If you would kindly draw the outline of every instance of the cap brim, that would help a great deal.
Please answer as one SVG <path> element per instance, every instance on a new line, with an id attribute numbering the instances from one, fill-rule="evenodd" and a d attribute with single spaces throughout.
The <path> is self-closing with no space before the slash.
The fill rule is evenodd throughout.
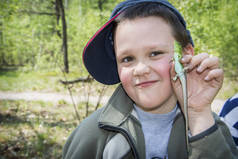
<path id="1" fill-rule="evenodd" d="M 109 40 L 105 40 L 109 37 L 107 37 L 108 33 L 112 31 L 113 27 L 112 23 L 115 19 L 120 13 L 119 13 L 112 18 L 102 27 L 97 31 L 87 44 L 85 48 L 84 49 L 83 56 L 83 60 L 84 64 L 88 71 L 94 78 L 96 80 L 104 84 L 111 85 L 120 82 L 118 74 L 117 69 L 116 59 L 111 58 L 109 54 L 111 53 L 107 53 L 107 50 L 109 50 L 105 48 L 108 46 L 104 44 Z M 111 54 L 114 54 L 112 51 Z"/>

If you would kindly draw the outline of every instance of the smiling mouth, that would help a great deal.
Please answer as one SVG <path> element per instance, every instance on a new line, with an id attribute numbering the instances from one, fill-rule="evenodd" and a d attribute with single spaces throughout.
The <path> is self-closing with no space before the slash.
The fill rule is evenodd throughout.
<path id="1" fill-rule="evenodd" d="M 157 82 L 157 80 L 153 80 L 151 81 L 147 81 L 136 84 L 135 86 L 141 88 L 149 87 L 150 86 Z"/>

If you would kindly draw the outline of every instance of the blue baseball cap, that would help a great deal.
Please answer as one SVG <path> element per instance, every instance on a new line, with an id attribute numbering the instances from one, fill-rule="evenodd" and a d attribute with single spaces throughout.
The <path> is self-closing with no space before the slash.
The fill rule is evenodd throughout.
<path id="1" fill-rule="evenodd" d="M 119 75 L 118 76 L 117 66 L 114 49 L 112 36 L 113 24 L 114 20 L 126 9 L 141 3 L 152 2 L 157 3 L 161 5 L 163 5 L 167 7 L 177 16 L 181 23 L 185 28 L 189 37 L 190 41 L 190 42 L 193 46 L 193 41 L 189 31 L 186 28 L 186 23 L 184 19 L 177 9 L 171 4 L 166 0 L 127 0 L 118 4 L 113 10 L 109 20 L 100 28 L 88 42 L 85 47 L 83 53 L 83 61 L 86 68 L 92 77 L 99 82 L 108 85 L 116 84 L 120 82 Z"/>

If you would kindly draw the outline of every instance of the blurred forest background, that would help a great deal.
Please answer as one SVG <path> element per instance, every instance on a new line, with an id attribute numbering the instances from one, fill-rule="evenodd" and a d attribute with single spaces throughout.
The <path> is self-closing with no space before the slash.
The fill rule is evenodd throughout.
<path id="1" fill-rule="evenodd" d="M 68 136 L 79 123 L 83 119 L 103 104 L 111 94 L 116 85 L 109 88 L 94 81 L 87 73 L 83 65 L 81 56 L 84 47 L 87 42 L 92 36 L 108 19 L 112 10 L 116 4 L 123 0 L 1 0 L 0 3 L 0 158 L 61 158 L 62 148 Z M 226 99 L 238 92 L 238 0 L 169 0 L 184 16 L 195 43 L 195 49 L 196 53 L 207 52 L 216 56 L 220 57 L 222 66 L 225 71 L 225 79 L 224 84 L 217 98 L 222 99 Z"/>

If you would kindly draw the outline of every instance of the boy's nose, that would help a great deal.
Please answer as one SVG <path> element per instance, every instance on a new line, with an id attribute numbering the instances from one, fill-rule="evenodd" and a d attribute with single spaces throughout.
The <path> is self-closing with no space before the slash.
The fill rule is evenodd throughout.
<path id="1" fill-rule="evenodd" d="M 147 74 L 151 71 L 150 70 L 149 66 L 144 63 L 140 62 L 135 66 L 133 73 L 134 76 L 140 76 L 146 74 Z"/>

